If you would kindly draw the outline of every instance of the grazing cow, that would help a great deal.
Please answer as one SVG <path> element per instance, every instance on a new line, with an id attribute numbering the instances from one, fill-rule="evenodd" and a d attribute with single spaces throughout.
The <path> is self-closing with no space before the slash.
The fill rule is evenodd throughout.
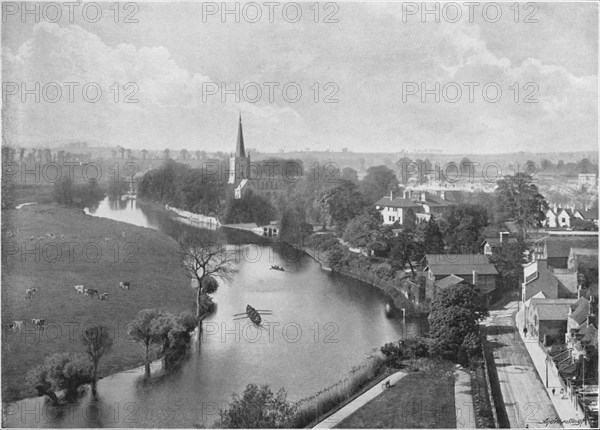
<path id="1" fill-rule="evenodd" d="M 98 300 L 102 300 L 103 301 L 108 300 L 109 293 L 103 293 L 98 295 Z"/>
<path id="2" fill-rule="evenodd" d="M 63 234 L 61 234 L 61 240 L 64 239 L 65 235 Z"/>
<path id="3" fill-rule="evenodd" d="M 31 322 L 35 325 L 38 330 L 43 330 L 44 327 L 46 322 L 45 319 L 39 318 L 41 319 L 32 319 Z"/>
<path id="4" fill-rule="evenodd" d="M 96 289 L 84 289 L 84 295 L 93 298 L 94 296 L 99 294 L 99 291 Z"/>
<path id="5" fill-rule="evenodd" d="M 82 285 L 76 285 L 72 288 L 74 288 L 78 294 L 83 294 L 84 292 L 84 286 Z"/>
<path id="6" fill-rule="evenodd" d="M 123 290 L 129 290 L 130 288 L 130 282 L 120 282 L 119 285 Z"/>
<path id="7" fill-rule="evenodd" d="M 22 330 L 23 326 L 23 321 L 14 321 L 11 323 L 9 323 L 8 327 L 14 332 L 16 332 L 18 330 Z"/>
<path id="8" fill-rule="evenodd" d="M 26 291 L 26 295 L 25 298 L 28 299 L 32 299 L 35 294 L 37 291 L 36 287 L 31 289 L 27 289 Z"/>
<path id="9" fill-rule="evenodd" d="M 32 241 L 36 238 L 33 236 L 32 236 L 30 237 L 30 241 Z"/>
<path id="10" fill-rule="evenodd" d="M 109 237 L 105 237 L 104 240 L 105 242 L 109 242 L 110 238 Z"/>

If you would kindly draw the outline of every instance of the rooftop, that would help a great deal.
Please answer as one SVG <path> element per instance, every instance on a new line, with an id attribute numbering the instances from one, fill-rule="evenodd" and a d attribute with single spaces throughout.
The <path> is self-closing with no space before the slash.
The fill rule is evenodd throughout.
<path id="1" fill-rule="evenodd" d="M 562 321 L 562 320 L 566 321 L 569 314 L 570 308 L 570 304 L 566 303 L 565 304 L 557 303 L 545 303 L 541 302 L 537 304 L 537 313 L 539 321 L 547 320 L 551 320 L 555 321 L 557 320 Z"/>
<path id="2" fill-rule="evenodd" d="M 464 279 L 455 275 L 452 274 L 436 282 L 435 283 L 436 286 L 443 289 L 451 286 L 459 284 L 464 281 Z"/>
<path id="3" fill-rule="evenodd" d="M 549 237 L 545 239 L 545 244 L 547 251 L 547 258 L 555 258 L 568 257 L 570 252 L 571 248 L 589 248 L 598 249 L 598 237 Z"/>
<path id="4" fill-rule="evenodd" d="M 487 256 L 479 254 L 426 254 L 427 266 L 435 276 L 446 275 L 471 275 L 474 270 L 481 275 L 497 275 L 498 273 L 494 265 L 489 262 Z"/>
<path id="5" fill-rule="evenodd" d="M 422 206 L 418 204 L 409 199 L 399 198 L 390 199 L 390 197 L 383 197 L 374 204 L 377 206 L 393 207 L 400 208 L 418 208 Z"/>

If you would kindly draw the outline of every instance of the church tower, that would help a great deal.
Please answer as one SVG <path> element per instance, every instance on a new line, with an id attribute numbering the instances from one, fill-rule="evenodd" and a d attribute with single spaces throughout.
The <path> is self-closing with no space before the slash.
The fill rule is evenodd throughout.
<path id="1" fill-rule="evenodd" d="M 246 154 L 244 142 L 241 115 L 240 112 L 239 119 L 237 142 L 235 155 L 231 155 L 230 159 L 228 184 L 237 185 L 242 179 L 246 178 L 249 174 L 250 156 Z"/>

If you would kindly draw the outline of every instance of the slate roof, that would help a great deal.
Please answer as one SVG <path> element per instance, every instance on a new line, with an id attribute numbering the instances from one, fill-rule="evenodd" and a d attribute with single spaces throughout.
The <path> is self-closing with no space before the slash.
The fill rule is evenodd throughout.
<path id="1" fill-rule="evenodd" d="M 453 285 L 459 284 L 464 281 L 464 279 L 455 275 L 450 275 L 436 282 L 435 283 L 438 288 L 442 288 L 443 289 L 449 287 Z"/>
<path id="2" fill-rule="evenodd" d="M 582 210 L 577 211 L 582 215 L 584 219 L 589 220 L 597 220 L 598 218 L 598 211 L 596 210 L 587 210 L 589 211 Z"/>
<path id="3" fill-rule="evenodd" d="M 571 308 L 571 313 L 568 317 L 573 320 L 578 324 L 582 324 L 587 318 L 589 313 L 590 308 L 589 301 L 584 298 L 580 298 Z"/>
<path id="4" fill-rule="evenodd" d="M 374 204 L 377 206 L 382 206 L 400 208 L 418 208 L 422 206 L 418 204 L 409 199 L 399 198 L 395 198 L 392 200 L 388 197 L 383 197 Z"/>
<path id="5" fill-rule="evenodd" d="M 568 257 L 570 252 L 571 248 L 598 248 L 598 237 L 589 237 L 585 238 L 577 237 L 549 237 L 545 239 L 545 244 L 547 251 L 547 258 L 555 258 Z"/>
<path id="6" fill-rule="evenodd" d="M 539 321 L 549 320 L 556 321 L 566 321 L 570 310 L 570 304 L 548 303 L 537 303 L 537 313 Z"/>
<path id="7" fill-rule="evenodd" d="M 426 254 L 427 266 L 432 273 L 437 276 L 450 275 L 471 275 L 474 269 L 479 275 L 497 275 L 498 273 L 494 265 L 489 262 L 487 256 L 480 254 Z"/>
<path id="8" fill-rule="evenodd" d="M 500 243 L 500 238 L 494 237 L 489 237 L 491 238 L 486 238 L 484 239 L 484 243 L 486 242 L 491 246 L 493 247 L 500 246 L 501 242 Z M 505 239 L 505 243 L 516 243 L 518 242 L 517 238 L 512 237 L 510 238 Z"/>
<path id="9" fill-rule="evenodd" d="M 429 196 L 429 194 L 426 198 L 426 202 L 423 203 L 427 204 L 432 207 L 446 207 L 455 205 L 455 203 L 448 201 L 436 196 Z"/>

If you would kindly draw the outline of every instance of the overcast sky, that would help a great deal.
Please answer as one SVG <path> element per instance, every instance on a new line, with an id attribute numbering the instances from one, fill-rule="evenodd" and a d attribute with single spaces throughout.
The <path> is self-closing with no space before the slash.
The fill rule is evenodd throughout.
<path id="1" fill-rule="evenodd" d="M 48 8 L 36 24 L 34 16 L 5 8 L 2 29 L 2 73 L 6 135 L 10 142 L 89 140 L 136 149 L 234 150 L 238 111 L 242 112 L 247 147 L 263 151 L 321 149 L 363 151 L 400 151 L 404 149 L 435 149 L 447 152 L 561 151 L 594 150 L 598 144 L 598 24 L 596 3 L 538 3 L 539 10 L 520 8 L 518 19 L 510 3 L 504 4 L 499 20 L 494 9 L 475 8 L 470 24 L 468 7 L 460 2 L 462 16 L 455 24 L 456 9 L 446 8 L 438 24 L 433 15 L 409 14 L 415 6 L 385 3 L 337 3 L 337 8 L 320 3 L 319 15 L 305 3 L 298 23 L 293 21 L 297 11 L 291 6 L 283 17 L 283 4 L 276 6 L 270 23 L 268 6 L 260 2 L 262 15 L 258 23 L 247 22 L 241 9 L 239 24 L 233 15 L 209 14 L 210 5 L 197 3 L 137 3 L 140 10 L 121 8 L 117 24 L 108 3 L 99 22 L 92 22 L 96 11 L 89 9 L 84 20 L 81 7 L 75 9 L 72 23 L 65 5 L 60 22 L 51 24 L 57 11 Z M 82 87 L 94 82 L 103 90 L 99 102 L 84 101 Z M 236 103 L 235 94 L 228 94 L 222 103 L 219 85 L 234 91 L 236 83 L 247 89 Z M 40 82 L 40 103 L 30 94 L 23 103 L 20 84 L 33 88 Z M 422 103 L 421 84 L 434 91 Z M 58 103 L 49 102 L 56 97 L 54 81 L 63 89 Z M 257 8 L 247 7 L 245 17 L 254 19 Z M 68 82 L 76 83 L 70 104 Z M 439 82 L 439 103 L 435 103 L 435 82 Z M 121 87 L 116 104 L 114 86 L 117 81 Z M 88 97 L 94 98 L 94 86 L 88 85 Z M 123 23 L 129 14 L 139 22 Z M 273 100 L 269 100 L 269 85 L 273 90 Z M 138 103 L 124 103 L 126 96 Z"/>

